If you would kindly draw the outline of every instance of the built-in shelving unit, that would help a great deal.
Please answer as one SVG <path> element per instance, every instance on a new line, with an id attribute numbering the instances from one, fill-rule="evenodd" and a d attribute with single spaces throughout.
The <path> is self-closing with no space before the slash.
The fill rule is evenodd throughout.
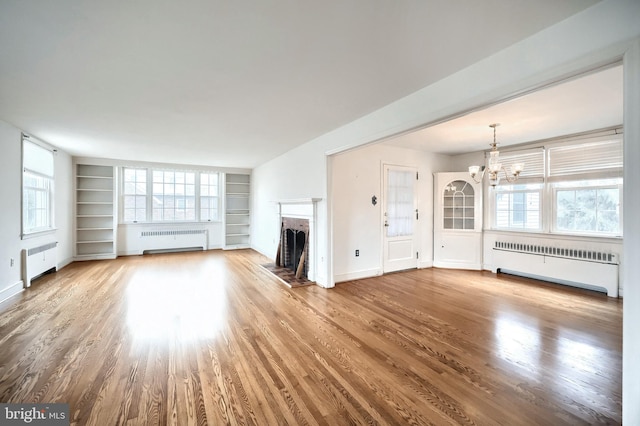
<path id="1" fill-rule="evenodd" d="M 454 172 L 450 173 L 434 173 L 434 256 L 433 265 L 437 267 L 468 269 L 482 269 L 482 185 L 474 181 L 467 172 Z"/>
<path id="2" fill-rule="evenodd" d="M 225 176 L 225 249 L 245 248 L 249 248 L 250 238 L 250 175 L 246 174 L 235 174 L 227 173 Z"/>
<path id="3" fill-rule="evenodd" d="M 98 165 L 76 164 L 75 189 L 75 259 L 82 260 L 116 258 L 115 197 L 115 182 L 114 167 Z"/>

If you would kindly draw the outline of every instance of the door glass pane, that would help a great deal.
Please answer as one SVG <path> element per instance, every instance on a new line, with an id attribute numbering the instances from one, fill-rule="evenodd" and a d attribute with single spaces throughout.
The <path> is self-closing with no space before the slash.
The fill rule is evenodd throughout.
<path id="1" fill-rule="evenodd" d="M 413 225 L 415 214 L 413 195 L 414 191 L 414 172 L 408 171 L 388 170 L 387 207 L 387 212 L 386 223 L 387 237 L 407 236 L 413 234 Z"/>

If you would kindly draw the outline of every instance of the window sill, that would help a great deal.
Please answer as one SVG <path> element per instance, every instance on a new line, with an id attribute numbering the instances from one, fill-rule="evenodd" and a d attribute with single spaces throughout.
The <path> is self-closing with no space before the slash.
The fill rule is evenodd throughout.
<path id="1" fill-rule="evenodd" d="M 21 235 L 21 239 L 24 240 L 48 235 L 53 234 L 57 231 L 57 228 L 52 228 L 46 230 L 30 232 L 31 233 L 24 233 Z"/>
<path id="2" fill-rule="evenodd" d="M 584 234 L 560 233 L 556 232 L 535 231 L 517 230 L 494 229 L 485 229 L 484 232 L 487 233 L 502 234 L 519 235 L 533 237 L 557 239 L 569 239 L 583 241 L 595 241 L 613 243 L 622 243 L 624 238 L 623 236 L 608 236 Z"/>

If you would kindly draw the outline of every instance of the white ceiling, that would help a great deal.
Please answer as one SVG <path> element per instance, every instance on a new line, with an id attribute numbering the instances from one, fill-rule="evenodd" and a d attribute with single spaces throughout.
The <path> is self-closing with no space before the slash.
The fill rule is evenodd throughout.
<path id="1" fill-rule="evenodd" d="M 304 2 L 273 0 L 249 2 L 193 0 L 176 2 L 170 0 L 81 2 L 74 0 L 1 0 L 0 5 L 0 118 L 74 155 L 218 166 L 254 167 L 316 137 L 363 116 L 591 6 L 597 0 L 422 0 L 369 0 Z"/>
<path id="2" fill-rule="evenodd" d="M 601 71 L 595 72 L 486 108 L 440 124 L 387 140 L 385 144 L 445 154 L 458 154 L 489 149 L 489 144 L 493 138 L 493 131 L 488 125 L 492 123 L 499 123 L 496 132 L 496 139 L 500 146 L 508 146 L 617 126 L 623 124 L 623 66 L 619 65 Z"/>

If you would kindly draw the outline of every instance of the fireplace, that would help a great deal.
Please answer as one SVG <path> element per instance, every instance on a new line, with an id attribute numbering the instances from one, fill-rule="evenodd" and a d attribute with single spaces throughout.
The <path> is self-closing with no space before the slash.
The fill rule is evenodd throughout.
<path id="1" fill-rule="evenodd" d="M 284 200 L 277 202 L 280 231 L 277 250 L 275 254 L 275 262 L 261 265 L 263 267 L 274 275 L 282 282 L 291 288 L 315 284 L 317 263 L 317 238 L 316 234 L 317 212 L 317 202 L 321 200 L 317 198 L 310 198 L 306 199 Z"/>
<path id="2" fill-rule="evenodd" d="M 297 279 L 303 278 L 307 278 L 308 273 L 309 231 L 309 219 L 288 217 L 282 217 L 281 224 L 280 240 L 276 257 L 276 266 L 287 268 L 292 271 Z"/>

